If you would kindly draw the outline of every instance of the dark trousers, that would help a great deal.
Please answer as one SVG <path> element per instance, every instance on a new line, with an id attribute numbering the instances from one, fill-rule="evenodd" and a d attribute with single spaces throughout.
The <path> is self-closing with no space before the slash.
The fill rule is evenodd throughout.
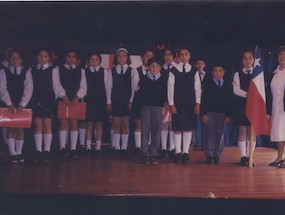
<path id="1" fill-rule="evenodd" d="M 224 126 L 225 114 L 223 113 L 206 112 L 209 119 L 209 123 L 205 123 L 206 133 L 206 137 L 205 152 L 207 157 L 220 157 L 223 150 L 224 145 L 223 136 L 224 130 L 225 124 Z"/>
<path id="2" fill-rule="evenodd" d="M 155 156 L 157 155 L 157 151 L 160 145 L 161 136 L 162 124 L 162 107 L 152 106 L 145 106 L 143 107 L 142 107 L 140 115 L 141 119 L 141 130 L 142 150 L 142 155 L 147 157 L 151 156 Z M 151 136 L 151 141 L 150 145 L 148 145 L 150 134 Z"/>

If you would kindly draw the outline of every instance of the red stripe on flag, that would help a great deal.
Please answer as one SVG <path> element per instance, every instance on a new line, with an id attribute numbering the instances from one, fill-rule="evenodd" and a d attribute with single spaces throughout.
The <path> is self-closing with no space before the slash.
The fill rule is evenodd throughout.
<path id="1" fill-rule="evenodd" d="M 260 134 L 269 135 L 268 131 L 269 131 L 267 122 L 266 113 L 266 107 L 265 103 L 258 90 L 254 82 L 251 79 L 247 96 L 246 111 L 246 115 L 254 129 L 256 135 L 262 135 Z"/>

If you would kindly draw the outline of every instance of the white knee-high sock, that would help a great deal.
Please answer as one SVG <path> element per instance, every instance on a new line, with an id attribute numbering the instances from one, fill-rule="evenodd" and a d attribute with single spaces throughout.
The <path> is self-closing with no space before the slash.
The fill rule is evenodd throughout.
<path id="1" fill-rule="evenodd" d="M 34 138 L 36 149 L 36 151 L 42 152 L 42 134 L 34 134 Z"/>
<path id="2" fill-rule="evenodd" d="M 64 149 L 66 148 L 67 136 L 67 130 L 59 130 L 59 136 L 60 150 Z"/>
<path id="3" fill-rule="evenodd" d="M 91 150 L 91 140 L 86 140 L 86 150 Z"/>
<path id="4" fill-rule="evenodd" d="M 113 139 L 115 150 L 120 150 L 120 138 L 121 134 L 114 134 Z"/>
<path id="5" fill-rule="evenodd" d="M 246 157 L 247 153 L 246 155 L 246 147 L 247 149 L 246 145 L 246 141 L 238 141 L 238 144 L 240 152 L 240 157 Z"/>
<path id="6" fill-rule="evenodd" d="M 192 132 L 183 132 L 183 153 L 187 153 L 187 154 L 189 153 L 190 145 L 192 137 Z"/>
<path id="7" fill-rule="evenodd" d="M 110 136 L 111 144 L 111 148 L 114 148 L 115 147 L 115 143 L 113 142 L 115 142 L 114 137 L 114 130 L 112 129 L 110 129 Z"/>
<path id="8" fill-rule="evenodd" d="M 141 132 L 134 131 L 136 132 L 134 132 L 135 140 L 135 144 L 136 148 L 141 148 Z"/>
<path id="9" fill-rule="evenodd" d="M 21 155 L 22 154 L 22 150 L 24 142 L 24 140 L 15 140 L 15 144 L 16 152 L 17 155 Z"/>
<path id="10" fill-rule="evenodd" d="M 174 132 L 172 131 L 170 131 L 169 138 L 169 144 L 170 142 L 169 147 L 169 151 L 170 151 L 174 150 L 175 146 L 174 145 Z"/>
<path id="11" fill-rule="evenodd" d="M 150 145 L 151 141 L 151 131 L 149 137 L 148 145 Z"/>
<path id="12" fill-rule="evenodd" d="M 101 150 L 101 141 L 96 141 L 96 150 Z"/>
<path id="13" fill-rule="evenodd" d="M 122 134 L 122 148 L 120 149 L 125 150 L 127 150 L 128 144 L 128 142 L 129 134 Z"/>
<path id="14" fill-rule="evenodd" d="M 162 130 L 161 133 L 161 138 L 162 150 L 167 150 L 167 143 L 168 131 Z"/>
<path id="15" fill-rule="evenodd" d="M 175 148 L 175 152 L 176 154 L 181 153 L 181 141 L 182 139 L 181 134 L 174 134 L 174 140 Z"/>
<path id="16" fill-rule="evenodd" d="M 76 148 L 78 137 L 78 131 L 70 131 L 70 136 L 71 150 L 76 150 Z"/>
<path id="17" fill-rule="evenodd" d="M 84 128 L 79 128 L 79 139 L 80 145 L 85 145 L 86 131 L 86 129 Z"/>
<path id="18" fill-rule="evenodd" d="M 52 141 L 52 134 L 44 134 L 44 151 L 50 152 L 51 145 Z"/>
<path id="19" fill-rule="evenodd" d="M 249 156 L 249 147 L 250 143 L 248 142 L 247 141 L 247 145 L 246 154 L 248 158 Z M 256 142 L 253 142 L 254 148 L 256 146 Z"/>
<path id="20" fill-rule="evenodd" d="M 7 139 L 8 148 L 9 148 L 10 155 L 16 155 L 15 144 L 15 139 L 13 138 L 9 138 L 11 139 Z"/>

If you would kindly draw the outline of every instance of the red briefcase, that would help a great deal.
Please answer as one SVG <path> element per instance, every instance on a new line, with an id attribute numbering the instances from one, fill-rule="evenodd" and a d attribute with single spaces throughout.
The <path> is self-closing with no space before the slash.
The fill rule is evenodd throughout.
<path id="1" fill-rule="evenodd" d="M 75 106 L 66 106 L 63 102 L 59 101 L 58 104 L 58 119 L 68 119 L 81 120 L 85 120 L 86 116 L 86 103 L 82 102 L 77 103 L 77 105 Z"/>
<path id="2" fill-rule="evenodd" d="M 23 109 L 21 113 L 17 113 L 13 114 L 9 113 L 9 109 L 7 108 L 0 108 L 0 127 L 4 127 L 21 128 L 30 128 L 32 124 L 32 110 L 30 109 Z"/>

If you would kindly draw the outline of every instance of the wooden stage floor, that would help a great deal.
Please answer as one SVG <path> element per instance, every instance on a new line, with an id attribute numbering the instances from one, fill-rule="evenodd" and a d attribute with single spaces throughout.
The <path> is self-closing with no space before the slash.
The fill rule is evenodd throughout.
<path id="1" fill-rule="evenodd" d="M 81 194 L 105 196 L 139 196 L 162 197 L 206 197 L 210 191 L 215 194 L 217 198 L 244 198 L 267 199 L 285 199 L 285 169 L 279 169 L 275 167 L 269 167 L 268 163 L 274 160 L 277 153 L 275 149 L 267 148 L 257 148 L 255 154 L 255 159 L 257 166 L 252 169 L 238 165 L 239 155 L 238 147 L 224 147 L 222 166 L 208 165 L 204 163 L 204 153 L 199 150 L 191 151 L 191 163 L 188 165 L 177 165 L 167 160 L 161 160 L 158 165 L 144 165 L 131 160 L 123 160 L 116 158 L 112 158 L 109 154 L 103 155 L 99 158 L 89 159 L 83 158 L 76 160 L 69 159 L 59 160 L 54 160 L 50 163 L 46 164 L 28 162 L 24 164 L 0 164 L 0 170 L 1 174 L 0 181 L 0 192 L 9 193 L 46 193 L 69 194 Z"/>

